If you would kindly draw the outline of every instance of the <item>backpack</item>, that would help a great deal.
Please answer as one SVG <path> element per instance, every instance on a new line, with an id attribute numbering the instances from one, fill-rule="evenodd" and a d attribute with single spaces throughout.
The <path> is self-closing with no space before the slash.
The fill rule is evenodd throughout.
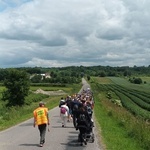
<path id="1" fill-rule="evenodd" d="M 65 109 L 67 108 L 61 107 L 60 110 L 61 114 L 65 114 L 67 110 Z"/>

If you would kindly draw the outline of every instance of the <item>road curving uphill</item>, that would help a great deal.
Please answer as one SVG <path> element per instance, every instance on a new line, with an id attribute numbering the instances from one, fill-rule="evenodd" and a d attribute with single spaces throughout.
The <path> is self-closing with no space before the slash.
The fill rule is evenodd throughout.
<path id="1" fill-rule="evenodd" d="M 50 117 L 50 132 L 47 131 L 46 135 L 46 139 L 45 143 L 43 147 L 39 147 L 39 142 L 38 144 L 39 138 L 39 133 L 37 127 L 33 129 L 33 118 L 26 121 L 20 124 L 10 128 L 4 131 L 0 132 L 0 150 L 35 150 L 39 149 L 48 150 L 102 150 L 96 125 L 93 129 L 94 135 L 95 135 L 95 139 L 94 143 L 90 142 L 87 143 L 87 145 L 80 146 L 80 144 L 78 141 L 78 137 L 79 131 L 75 129 L 72 122 L 67 122 L 67 124 L 66 128 L 62 128 L 61 123 L 59 111 L 59 107 L 55 107 L 55 108 L 49 111 Z M 83 78 L 83 86 L 79 93 L 84 89 L 90 88 L 89 84 Z"/>

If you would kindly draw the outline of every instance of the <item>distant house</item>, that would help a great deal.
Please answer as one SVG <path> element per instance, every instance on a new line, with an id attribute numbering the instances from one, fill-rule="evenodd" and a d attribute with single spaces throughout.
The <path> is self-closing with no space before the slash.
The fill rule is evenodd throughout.
<path id="1" fill-rule="evenodd" d="M 45 78 L 51 78 L 50 74 L 48 73 L 46 73 L 45 76 Z"/>
<path id="2" fill-rule="evenodd" d="M 47 78 L 51 78 L 50 74 L 48 73 L 44 73 L 46 74 L 39 74 L 42 76 L 42 80 Z"/>
<path id="3" fill-rule="evenodd" d="M 36 75 L 41 75 L 42 76 L 41 80 L 48 78 L 52 78 L 51 77 L 49 73 L 44 73 L 46 74 L 34 74 L 30 76 L 30 79 L 34 77 Z"/>

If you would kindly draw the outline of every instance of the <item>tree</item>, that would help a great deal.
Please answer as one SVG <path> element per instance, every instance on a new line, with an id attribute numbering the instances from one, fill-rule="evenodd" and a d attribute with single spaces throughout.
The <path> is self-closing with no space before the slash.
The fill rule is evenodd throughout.
<path id="1" fill-rule="evenodd" d="M 7 70 L 5 69 L 0 69 L 0 82 L 3 82 L 4 78 L 7 74 Z"/>
<path id="2" fill-rule="evenodd" d="M 31 78 L 31 82 L 36 83 L 40 83 L 42 79 L 42 76 L 40 75 L 35 75 Z"/>
<path id="3" fill-rule="evenodd" d="M 141 78 L 137 78 L 133 77 L 132 80 L 130 77 L 129 81 L 132 83 L 137 84 L 141 84 L 143 82 Z"/>
<path id="4" fill-rule="evenodd" d="M 131 72 L 126 70 L 127 71 L 124 71 L 123 75 L 126 76 L 131 76 Z"/>
<path id="5" fill-rule="evenodd" d="M 89 81 L 90 80 L 90 76 L 88 74 L 87 76 L 87 80 Z"/>
<path id="6" fill-rule="evenodd" d="M 142 79 L 140 78 L 135 78 L 134 81 L 135 84 L 141 84 L 142 83 Z"/>
<path id="7" fill-rule="evenodd" d="M 4 87 L 5 85 L 6 89 L 3 93 L 3 100 L 8 100 L 8 104 L 6 105 L 11 106 L 22 106 L 25 102 L 25 98 L 28 94 L 30 86 L 30 83 L 29 78 L 27 73 L 23 71 L 19 71 L 15 69 L 10 69 L 9 71 L 8 69 L 8 73 L 7 75 L 4 82 Z"/>
<path id="8" fill-rule="evenodd" d="M 107 74 L 103 71 L 102 70 L 99 74 L 100 77 L 105 77 L 106 75 Z"/>

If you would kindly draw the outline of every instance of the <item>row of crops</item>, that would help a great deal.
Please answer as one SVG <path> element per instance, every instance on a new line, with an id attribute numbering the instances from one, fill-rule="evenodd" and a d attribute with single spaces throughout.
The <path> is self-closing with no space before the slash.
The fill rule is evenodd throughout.
<path id="1" fill-rule="evenodd" d="M 136 90 L 128 88 L 115 84 L 97 84 L 97 85 L 101 91 L 110 91 L 114 93 L 118 96 L 122 103 L 122 105 L 132 113 L 137 116 L 139 116 L 145 119 L 146 119 L 150 120 L 150 93 L 144 92 L 143 92 Z"/>

